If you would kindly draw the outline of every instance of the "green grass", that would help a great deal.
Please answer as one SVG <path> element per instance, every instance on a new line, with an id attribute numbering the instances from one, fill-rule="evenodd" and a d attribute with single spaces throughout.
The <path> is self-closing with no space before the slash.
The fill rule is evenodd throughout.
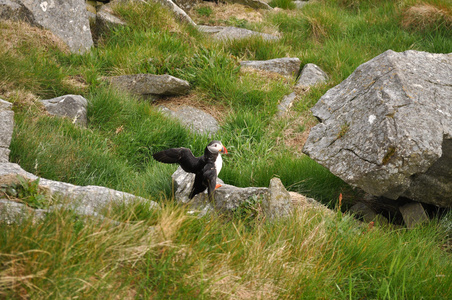
<path id="1" fill-rule="evenodd" d="M 57 210 L 35 226 L 32 219 L 25 219 L 21 225 L 0 225 L 1 268 L 0 293 L 4 298 L 29 297 L 35 299 L 64 298 L 76 296 L 83 298 L 193 298 L 197 299 L 266 298 L 296 298 L 302 295 L 307 299 L 355 299 L 359 298 L 378 299 L 445 299 L 451 293 L 450 258 L 439 246 L 443 241 L 439 222 L 410 230 L 402 229 L 390 231 L 380 228 L 357 224 L 355 220 L 339 213 L 334 217 L 317 211 L 301 210 L 288 219 L 268 223 L 261 219 L 251 222 L 237 215 L 231 219 L 214 215 L 201 219 L 187 215 L 184 208 L 167 205 L 160 211 L 150 213 L 141 205 L 109 210 L 108 217 L 123 221 L 123 225 L 115 226 L 107 221 L 79 218 L 69 211 Z"/>
<path id="2" fill-rule="evenodd" d="M 451 253 L 444 250 L 452 235 L 449 223 L 438 221 L 410 230 L 392 227 L 370 227 L 338 212 L 332 216 L 313 210 L 299 210 L 287 219 L 268 222 L 262 214 L 258 201 L 252 201 L 231 216 L 213 215 L 199 219 L 186 213 L 187 209 L 172 203 L 170 178 L 177 166 L 161 164 L 151 159 L 152 153 L 171 147 L 190 147 L 196 155 L 201 155 L 206 144 L 213 138 L 221 140 L 228 150 L 220 177 L 227 183 L 239 186 L 268 186 L 271 177 L 279 177 L 287 188 L 318 200 L 337 210 L 337 200 L 342 192 L 345 202 L 352 202 L 359 194 L 324 168 L 301 153 L 301 147 L 285 145 L 284 140 L 288 121 L 274 119 L 280 99 L 292 91 L 294 80 L 241 71 L 239 61 L 244 60 L 262 60 L 287 56 L 300 58 L 302 64 L 315 63 L 328 73 L 330 81 L 326 84 L 312 88 L 292 108 L 301 119 L 327 90 L 345 79 L 361 64 L 389 49 L 397 51 L 414 50 L 451 53 L 452 43 L 449 19 L 440 13 L 429 26 L 417 26 L 406 15 L 410 6 L 419 5 L 420 1 L 323 0 L 310 3 L 301 12 L 296 10 L 267 13 L 258 28 L 278 28 L 282 39 L 273 43 L 255 37 L 241 41 L 215 42 L 199 33 L 191 26 L 178 23 L 170 12 L 155 3 L 121 5 L 114 9 L 129 25 L 103 34 L 97 48 L 84 55 L 69 54 L 39 32 L 28 31 L 7 23 L 0 24 L 0 97 L 13 103 L 15 122 L 10 159 L 37 176 L 82 185 L 100 185 L 128 192 L 159 202 L 164 209 L 151 212 L 146 204 L 105 208 L 106 217 L 123 222 L 119 227 L 108 221 L 80 217 L 67 210 L 56 210 L 39 223 L 30 218 L 13 225 L 0 224 L 0 298 L 58 299 L 76 297 L 87 299 L 111 298 L 202 299 L 266 299 L 289 298 L 327 299 L 446 299 L 452 292 Z M 113 91 L 102 80 L 102 76 L 133 73 L 169 74 L 189 81 L 192 86 L 190 97 L 200 104 L 220 110 L 221 130 L 213 137 L 194 134 L 175 121 L 160 114 L 153 103 Z M 70 93 L 82 94 L 88 101 L 88 129 L 81 129 L 67 120 L 46 115 L 37 100 Z M 424 1 L 450 13 L 450 4 L 445 0 Z M 38 204 L 46 203 L 30 182 L 28 189 Z M 305 131 L 310 123 L 300 122 L 297 131 Z M 236 25 L 249 26 L 245 21 L 231 19 Z M 291 2 L 282 2 L 275 6 L 290 8 Z M 68 79 L 76 79 L 81 85 L 72 85 Z"/>

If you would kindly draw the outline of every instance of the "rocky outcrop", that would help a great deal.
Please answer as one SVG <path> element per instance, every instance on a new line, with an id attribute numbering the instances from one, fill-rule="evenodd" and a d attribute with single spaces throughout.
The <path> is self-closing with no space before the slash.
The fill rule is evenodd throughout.
<path id="1" fill-rule="evenodd" d="M 299 78 L 297 82 L 296 87 L 305 88 L 307 88 L 314 85 L 325 83 L 328 79 L 328 75 L 318 66 L 312 63 L 307 63 L 303 68 L 300 74 Z"/>
<path id="2" fill-rule="evenodd" d="M 87 125 L 87 100 L 83 97 L 79 95 L 66 95 L 55 98 L 46 100 L 41 100 L 45 108 L 50 114 L 63 117 L 66 117 L 72 120 L 73 123 L 86 127 Z"/>
<path id="3" fill-rule="evenodd" d="M 159 107 L 161 112 L 180 121 L 181 123 L 192 131 L 199 134 L 207 134 L 210 136 L 216 133 L 220 128 L 217 120 L 211 115 L 201 110 L 191 106 L 185 105 L 175 110 L 171 110 L 163 106 Z"/>
<path id="4" fill-rule="evenodd" d="M 83 53 L 89 50 L 93 44 L 84 0 L 53 0 L 45 1 L 23 0 L 1 0 L 0 5 L 0 18 L 4 19 L 8 19 L 25 21 L 33 25 L 47 29 L 51 31 L 65 42 L 73 53 Z"/>
<path id="5" fill-rule="evenodd" d="M 221 40 L 236 40 L 248 38 L 258 36 L 267 41 L 272 41 L 279 40 L 279 37 L 272 35 L 258 32 L 242 28 L 222 26 L 214 26 L 198 25 L 197 27 L 199 31 L 212 35 L 214 39 Z"/>
<path id="6" fill-rule="evenodd" d="M 312 109 L 313 114 L 322 122 L 312 129 L 303 150 L 307 154 L 349 184 L 362 189 L 372 195 L 395 199 L 403 196 L 416 201 L 444 207 L 452 207 L 452 128 L 452 54 L 433 54 L 424 52 L 410 51 L 399 53 L 389 50 L 360 66 L 344 81 L 327 92 Z"/>
<path id="7" fill-rule="evenodd" d="M 81 186 L 40 178 L 39 179 L 39 189 L 46 191 L 46 195 L 52 197 L 66 200 L 71 202 L 66 204 L 66 208 L 71 209 L 81 215 L 96 216 L 100 216 L 103 209 L 107 208 L 111 205 L 115 205 L 129 204 L 137 201 L 149 203 L 151 209 L 156 209 L 159 207 L 157 203 L 131 194 L 99 186 Z M 29 181 L 36 181 L 38 177 L 22 169 L 19 165 L 12 163 L 0 163 L 0 186 L 11 184 L 11 180 L 19 176 Z M 9 205 L 5 199 L 0 206 L 0 212 L 8 216 L 13 215 L 25 207 L 9 203 Z M 52 209 L 51 207 L 47 210 L 35 210 L 34 213 L 41 214 Z"/>
<path id="8" fill-rule="evenodd" d="M 243 67 L 256 69 L 261 70 L 278 73 L 284 76 L 297 76 L 300 68 L 301 61 L 297 58 L 291 58 L 288 57 L 284 58 L 279 58 L 267 60 L 263 61 L 264 60 L 252 61 L 241 61 L 240 64 Z"/>
<path id="9" fill-rule="evenodd" d="M 9 155 L 10 151 L 9 148 L 12 136 L 14 124 L 14 113 L 12 110 L 12 103 L 0 99 L 0 163 L 7 162 L 9 161 Z"/>
<path id="10" fill-rule="evenodd" d="M 187 81 L 168 75 L 140 74 L 136 74 L 134 75 L 125 75 L 108 77 L 104 78 L 114 87 L 125 92 L 146 98 L 151 98 L 154 96 L 166 96 L 181 95 L 186 93 L 190 90 L 190 85 Z"/>
<path id="11" fill-rule="evenodd" d="M 172 176 L 174 184 L 174 193 L 176 201 L 183 203 L 189 203 L 190 207 L 201 210 L 205 210 L 207 206 L 224 213 L 231 213 L 248 200 L 254 198 L 255 201 L 260 201 L 264 210 L 265 215 L 269 218 L 281 217 L 289 215 L 293 209 L 292 200 L 291 196 L 286 190 L 278 178 L 273 178 L 270 183 L 270 187 L 250 187 L 242 188 L 223 183 L 220 178 L 216 181 L 223 186 L 215 190 L 215 203 L 209 203 L 206 192 L 198 194 L 190 201 L 188 197 L 194 181 L 195 174 L 185 172 L 179 167 Z"/>

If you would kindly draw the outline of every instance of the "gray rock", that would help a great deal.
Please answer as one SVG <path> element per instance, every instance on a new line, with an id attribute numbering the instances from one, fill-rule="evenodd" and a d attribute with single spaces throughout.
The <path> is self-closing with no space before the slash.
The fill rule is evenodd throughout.
<path id="1" fill-rule="evenodd" d="M 402 213 L 403 219 L 407 227 L 411 229 L 420 224 L 425 223 L 429 221 L 429 219 L 421 203 L 417 202 L 413 202 L 404 205 L 399 208 L 401 213 Z"/>
<path id="2" fill-rule="evenodd" d="M 31 213 L 35 219 L 40 219 L 44 218 L 48 211 L 43 209 L 33 209 L 28 207 L 24 204 L 6 199 L 0 199 L 0 223 L 5 223 L 9 225 L 17 223 L 21 223 L 23 219 L 28 217 Z"/>
<path id="3" fill-rule="evenodd" d="M 315 85 L 319 84 L 324 83 L 328 80 L 328 76 L 321 68 L 314 64 L 310 63 L 309 63 L 304 66 L 302 70 L 299 78 L 297 82 L 296 87 L 300 87 L 305 88 Z"/>
<path id="4" fill-rule="evenodd" d="M 173 111 L 165 107 L 160 107 L 161 112 L 167 115 L 175 118 L 181 122 L 185 126 L 191 130 L 196 133 L 203 134 L 207 134 L 210 136 L 216 133 L 220 129 L 219 125 L 217 121 L 214 117 L 207 113 L 194 107 L 186 105 L 181 107 L 177 110 Z"/>
<path id="5" fill-rule="evenodd" d="M 129 204 L 137 201 L 149 203 L 152 209 L 156 209 L 159 207 L 157 203 L 131 194 L 99 186 L 79 186 L 61 182 L 40 178 L 39 183 L 39 188 L 48 192 L 51 197 L 61 197 L 71 201 L 67 207 L 73 209 L 79 214 L 83 215 L 98 216 L 103 210 L 113 204 L 121 205 L 122 204 Z M 38 177 L 22 169 L 19 165 L 12 163 L 0 163 L 0 183 L 8 177 L 20 175 L 26 179 L 34 182 Z"/>
<path id="6" fill-rule="evenodd" d="M 301 9 L 310 2 L 308 1 L 293 1 L 297 9 Z"/>
<path id="7" fill-rule="evenodd" d="M 12 137 L 14 125 L 14 113 L 12 110 L 12 103 L 0 99 L 0 163 L 9 161 L 9 155 L 10 151 L 9 148 Z"/>
<path id="8" fill-rule="evenodd" d="M 297 58 L 291 58 L 285 57 L 287 58 L 279 58 L 262 61 L 263 60 L 255 61 L 241 61 L 240 64 L 243 67 L 253 68 L 255 69 L 273 72 L 286 76 L 297 76 L 300 68 L 301 61 Z"/>
<path id="9" fill-rule="evenodd" d="M 281 101 L 281 102 L 278 106 L 278 116 L 282 116 L 283 115 L 290 110 L 290 109 L 297 97 L 297 93 L 293 92 L 291 94 L 284 96 L 284 97 Z"/>
<path id="10" fill-rule="evenodd" d="M 279 180 L 275 178 L 271 180 L 270 188 L 262 187 L 252 187 L 242 188 L 223 183 L 222 179 L 217 179 L 217 183 L 223 185 L 215 190 L 215 203 L 209 203 L 207 192 L 201 193 L 197 195 L 190 201 L 188 197 L 194 181 L 195 174 L 185 172 L 179 167 L 172 176 L 174 187 L 174 193 L 176 201 L 183 203 L 189 204 L 191 208 L 202 210 L 208 210 L 211 208 L 224 213 L 230 213 L 251 198 L 261 199 L 265 214 L 271 218 L 286 216 L 291 212 L 292 208 L 290 195 Z"/>
<path id="11" fill-rule="evenodd" d="M 17 0 L 0 0 L 0 20 L 4 20 L 21 21 L 33 22 L 33 16 L 29 10 L 25 8 L 25 6 Z"/>
<path id="12" fill-rule="evenodd" d="M 107 30 L 110 28 L 118 26 L 124 26 L 127 24 L 126 23 L 117 17 L 113 15 L 113 11 L 109 5 L 102 5 L 98 11 L 97 10 L 96 19 L 96 23 L 95 30 L 97 35 L 98 35 Z"/>
<path id="13" fill-rule="evenodd" d="M 349 213 L 350 212 L 357 215 L 357 216 L 362 217 L 364 222 L 369 222 L 373 221 L 377 217 L 377 213 L 371 208 L 363 202 L 359 202 L 355 204 L 349 209 Z"/>
<path id="14" fill-rule="evenodd" d="M 279 37 L 273 35 L 252 31 L 247 29 L 234 27 L 214 26 L 198 25 L 197 27 L 199 31 L 212 35 L 214 39 L 221 40 L 236 40 L 248 38 L 256 36 L 260 36 L 264 40 L 268 41 L 272 41 L 279 40 Z"/>
<path id="15" fill-rule="evenodd" d="M 271 219 L 283 217 L 288 216 L 292 212 L 293 208 L 291 200 L 291 196 L 284 186 L 279 178 L 271 178 L 268 192 L 268 196 L 263 198 L 262 205 L 263 209 L 266 216 Z"/>
<path id="16" fill-rule="evenodd" d="M 312 109 L 313 114 L 322 122 L 312 129 L 303 151 L 315 160 L 326 167 L 334 174 L 353 186 L 359 187 L 371 195 L 386 197 L 392 199 L 404 196 L 419 202 L 428 203 L 443 207 L 452 207 L 452 109 L 450 101 L 452 93 L 452 54 L 432 54 L 424 52 L 410 51 L 399 53 L 389 50 L 360 66 L 344 81 L 327 92 Z"/>
<path id="17" fill-rule="evenodd" d="M 140 74 L 133 75 L 126 75 L 107 77 L 106 80 L 110 82 L 112 86 L 122 91 L 143 97 L 147 97 L 155 95 L 163 96 L 180 95 L 185 94 L 190 90 L 190 85 L 187 81 L 168 75 Z"/>
<path id="18" fill-rule="evenodd" d="M 93 45 L 88 18 L 86 13 L 85 0 L 50 0 L 46 1 L 24 0 L 1 0 L 0 5 L 0 17 L 4 19 L 20 20 L 28 22 L 32 25 L 42 27 L 51 31 L 65 42 L 73 53 L 83 53 L 89 50 Z"/>
<path id="19" fill-rule="evenodd" d="M 46 100 L 41 100 L 41 103 L 43 103 L 46 109 L 50 114 L 63 117 L 66 117 L 72 120 L 72 123 L 87 127 L 87 100 L 83 97 L 79 95 L 66 95 L 55 98 Z"/>
<path id="20" fill-rule="evenodd" d="M 178 18 L 180 21 L 196 26 L 196 24 L 186 12 L 182 9 L 175 3 L 171 0 L 154 0 L 156 1 L 172 10 Z"/>

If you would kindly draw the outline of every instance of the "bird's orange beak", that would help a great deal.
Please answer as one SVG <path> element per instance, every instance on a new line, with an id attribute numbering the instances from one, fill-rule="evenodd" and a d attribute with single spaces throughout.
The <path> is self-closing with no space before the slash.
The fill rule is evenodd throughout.
<path id="1" fill-rule="evenodd" d="M 227 149 L 223 146 L 223 147 L 220 151 L 221 153 L 226 154 L 228 153 Z"/>

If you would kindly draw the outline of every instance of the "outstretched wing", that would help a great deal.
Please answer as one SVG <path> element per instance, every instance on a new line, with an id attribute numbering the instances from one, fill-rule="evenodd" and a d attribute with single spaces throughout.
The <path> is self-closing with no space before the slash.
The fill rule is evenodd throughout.
<path id="1" fill-rule="evenodd" d="M 188 172 L 195 173 L 199 170 L 199 164 L 200 158 L 195 157 L 192 153 L 190 149 L 181 147 L 182 148 L 172 148 L 158 152 L 153 154 L 153 158 L 158 161 L 164 163 L 176 163 L 180 165 L 184 171 Z"/>

